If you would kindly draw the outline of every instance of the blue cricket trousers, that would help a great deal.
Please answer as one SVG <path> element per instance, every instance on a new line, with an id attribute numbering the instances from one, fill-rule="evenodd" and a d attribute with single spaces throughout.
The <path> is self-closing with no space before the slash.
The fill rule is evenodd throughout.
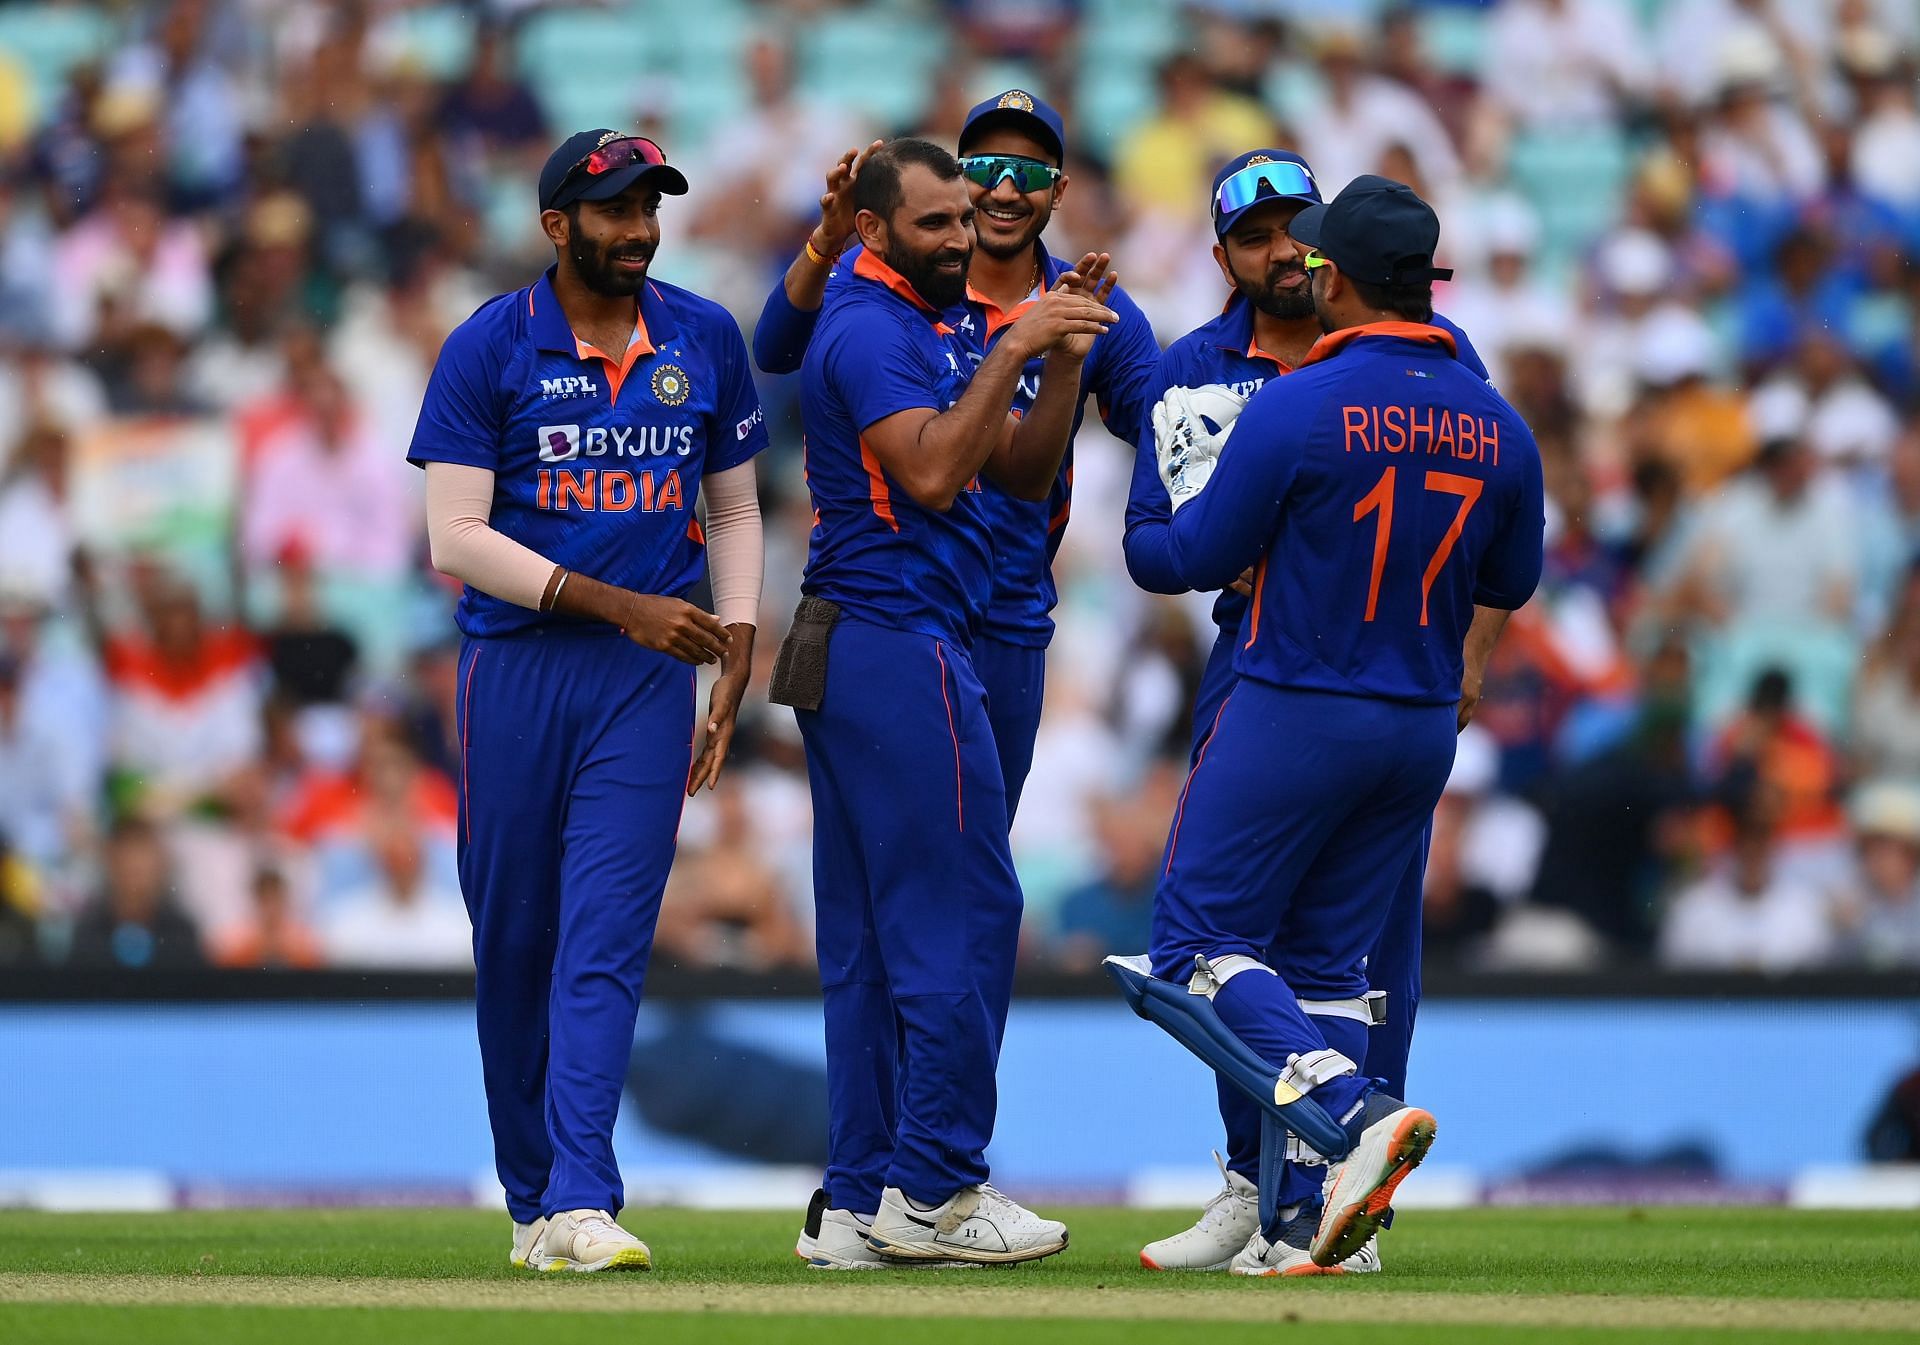
<path id="1" fill-rule="evenodd" d="M 1431 834 L 1430 818 L 1416 859 L 1398 885 L 1381 935 L 1367 959 L 1370 987 L 1387 993 L 1387 1019 L 1353 1043 L 1365 1052 L 1364 1060 L 1342 1043 L 1330 1043 L 1353 1058 L 1393 1096 L 1405 1097 L 1410 1048 L 1420 1000 L 1425 862 Z M 1236 679 L 1232 659 L 1242 640 L 1242 628 L 1237 625 L 1220 631 L 1205 665 L 1194 708 L 1190 764 L 1196 760 Z M 1234 1085 L 1217 1082 L 1219 1107 L 1226 1135 L 1228 1168 L 1257 1183 L 1261 1109 Z M 1284 1205 L 1318 1192 L 1319 1173 L 1303 1171 L 1289 1163 Z M 1284 957 L 1284 950 L 1271 949 L 1265 961 L 1273 966 Z"/>
<path id="2" fill-rule="evenodd" d="M 981 635 L 975 638 L 971 650 L 974 668 L 986 694 L 989 718 L 1008 803 L 1009 824 L 1016 811 L 1030 769 L 1044 702 L 1046 659 L 1046 648 L 1016 644 Z"/>
<path id="3" fill-rule="evenodd" d="M 1334 1046 L 1358 1062 L 1366 1059 L 1365 1028 L 1345 1020 L 1308 1017 L 1297 1001 L 1360 997 L 1370 988 L 1366 958 L 1380 940 L 1398 894 L 1419 858 L 1430 818 L 1451 767 L 1455 743 L 1453 707 L 1412 705 L 1276 687 L 1242 678 L 1223 701 L 1181 797 L 1155 902 L 1151 954 L 1155 975 L 1180 981 L 1192 976 L 1195 956 L 1249 955 L 1279 973 L 1238 975 L 1215 996 L 1215 1007 L 1229 1027 L 1278 1069 L 1290 1055 Z M 1365 1092 L 1366 1076 L 1356 1075 L 1324 1085 L 1314 1095 L 1337 1117 Z"/>
<path id="4" fill-rule="evenodd" d="M 520 1223 L 569 1208 L 620 1210 L 625 1195 L 612 1150 L 612 1135 L 659 907 L 674 851 L 693 743 L 695 673 L 691 666 L 610 633 L 543 630 L 504 638 L 465 640 L 460 657 L 457 688 L 461 743 L 459 861 L 462 888 L 474 928 L 478 1030 L 497 1170 L 513 1218 Z"/>
<path id="5" fill-rule="evenodd" d="M 888 1184 L 923 1203 L 941 1203 L 960 1188 L 988 1180 L 985 1157 L 997 1106 L 995 1076 L 1011 993 L 1023 902 L 1007 842 L 1007 806 L 983 689 L 966 650 L 934 638 L 841 618 L 830 639 L 825 697 L 819 711 L 795 711 L 805 746 L 814 810 L 816 937 L 824 1006 L 830 1114 L 828 1196 L 831 1206 L 871 1214 Z"/>

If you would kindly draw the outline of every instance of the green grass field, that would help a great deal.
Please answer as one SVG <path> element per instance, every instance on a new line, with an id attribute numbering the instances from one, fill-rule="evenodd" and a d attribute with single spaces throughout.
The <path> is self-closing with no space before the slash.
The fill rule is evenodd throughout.
<path id="1" fill-rule="evenodd" d="M 810 1271 L 792 1256 L 793 1214 L 632 1211 L 626 1221 L 654 1247 L 652 1274 L 541 1277 L 507 1266 L 505 1216 L 469 1211 L 210 1212 L 139 1216 L 0 1214 L 0 1340 L 15 1345 L 403 1342 L 407 1345 L 518 1345 L 531 1335 L 584 1341 L 584 1330 L 655 1342 L 861 1341 L 932 1345 L 973 1324 L 1001 1342 L 1125 1342 L 1294 1340 L 1322 1345 L 1401 1340 L 1440 1344 L 1708 1342 L 1737 1345 L 1852 1339 L 1920 1342 L 1920 1220 L 1911 1215 L 1750 1210 L 1488 1210 L 1408 1213 L 1384 1240 L 1381 1276 L 1262 1281 L 1144 1273 L 1136 1263 L 1138 1245 L 1180 1225 L 1185 1215 L 1087 1208 L 1065 1212 L 1074 1236 L 1070 1251 L 1039 1265 L 996 1269 L 829 1274 Z"/>

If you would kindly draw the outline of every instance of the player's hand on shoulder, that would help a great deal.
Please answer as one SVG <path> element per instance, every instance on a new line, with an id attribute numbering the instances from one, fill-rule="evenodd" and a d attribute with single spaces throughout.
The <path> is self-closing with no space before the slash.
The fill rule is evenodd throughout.
<path id="1" fill-rule="evenodd" d="M 692 664 L 708 664 L 716 661 L 726 652 L 730 639 L 728 631 L 715 616 L 692 604 L 677 598 L 660 595 L 629 593 L 620 624 L 623 633 L 635 643 Z"/>

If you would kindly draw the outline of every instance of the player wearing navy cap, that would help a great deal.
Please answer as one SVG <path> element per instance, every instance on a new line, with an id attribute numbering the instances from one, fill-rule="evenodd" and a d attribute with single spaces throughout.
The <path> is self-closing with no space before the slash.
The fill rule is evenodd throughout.
<path id="1" fill-rule="evenodd" d="M 976 248 L 959 325 L 991 351 L 1015 319 L 1072 268 L 1046 250 L 1041 237 L 1067 190 L 1064 125 L 1057 111 L 1027 90 L 1011 89 L 980 102 L 967 114 L 957 145 L 975 212 Z M 984 687 L 1012 817 L 1029 771 L 1044 697 L 1045 653 L 1051 640 L 1057 591 L 1050 566 L 1071 513 L 1072 443 L 1046 500 L 1023 500 L 988 479 L 984 498 L 994 533 L 993 595 L 971 653 Z M 851 150 L 829 175 L 822 222 L 771 295 L 753 334 L 756 359 L 769 373 L 797 369 L 820 309 L 854 272 L 861 256 L 857 248 L 832 265 L 848 231 L 847 193 L 860 165 Z M 1080 403 L 1091 392 L 1109 429 L 1130 443 L 1146 428 L 1147 394 L 1160 351 L 1148 319 L 1124 290 L 1115 288 L 1106 302 L 1120 317 L 1084 362 Z M 1025 415 L 1037 391 L 1043 361 L 1035 356 L 1021 375 L 1013 406 Z M 1083 404 L 1074 413 L 1073 432 L 1078 433 Z"/>
<path id="2" fill-rule="evenodd" d="M 1295 216 L 1322 199 L 1312 168 L 1301 156 L 1275 147 L 1241 153 L 1215 174 L 1209 206 L 1217 240 L 1214 257 L 1232 291 L 1223 313 L 1168 347 L 1149 393 L 1158 402 L 1171 388 L 1185 389 L 1196 412 L 1224 427 L 1266 382 L 1298 368 L 1322 334 L 1313 307 L 1303 252 L 1288 228 Z M 1236 1088 L 1222 1083 L 1218 1098 L 1227 1140 L 1223 1189 L 1192 1228 L 1143 1247 L 1142 1263 L 1156 1269 L 1227 1269 L 1256 1236 L 1260 1110 Z M 1376 1025 L 1368 1037 L 1369 1069 L 1401 1090 L 1418 1002 L 1424 847 L 1421 858 L 1403 878 L 1386 928 L 1368 963 L 1374 994 L 1359 1005 L 1331 1002 L 1308 1010 L 1326 1015 L 1363 1015 Z M 1129 571 L 1143 589 L 1183 593 L 1187 586 L 1168 564 L 1170 506 L 1157 472 L 1154 435 L 1141 435 L 1127 510 L 1125 550 Z M 1190 758 L 1196 758 L 1236 677 L 1233 658 L 1243 640 L 1251 575 L 1223 589 L 1212 610 L 1218 631 L 1196 697 Z M 1290 1163 L 1284 1171 L 1283 1203 L 1317 1199 L 1322 1169 Z M 1484 378 L 1485 370 L 1464 333 L 1437 314 L 1432 321 L 1454 336 L 1459 363 Z M 1378 1255 L 1369 1247 L 1351 1260 L 1349 1271 L 1378 1270 Z M 1273 1268 L 1243 1257 L 1234 1268 L 1251 1274 Z M 1476 686 L 1483 655 L 1470 663 L 1467 678 Z"/>
<path id="3" fill-rule="evenodd" d="M 649 1249 L 614 1221 L 624 1197 L 610 1142 L 651 943 L 684 797 L 719 776 L 749 672 L 763 563 L 752 459 L 768 442 L 740 331 L 720 306 L 647 276 L 660 239 L 659 200 L 688 186 L 652 141 L 604 129 L 574 134 L 551 155 L 539 180 L 540 221 L 557 262 L 534 284 L 486 303 L 447 338 L 431 378 L 408 457 L 425 468 L 433 564 L 466 584 L 456 617 L 464 639 L 458 669 L 460 877 L 474 929 L 479 1040 L 498 1173 L 514 1223 L 512 1262 L 547 1270 L 647 1269 Z M 719 662 L 701 749 L 695 756 L 695 665 Z M 684 600 L 709 567 L 717 617 Z"/>
<path id="4" fill-rule="evenodd" d="M 1452 334 L 1431 324 L 1432 259 L 1440 230 L 1431 209 L 1403 184 L 1363 176 L 1327 205 L 1305 206 L 1288 222 L 1324 335 L 1288 377 L 1270 382 L 1219 432 L 1170 399 L 1156 465 L 1173 507 L 1165 561 L 1183 585 L 1207 590 L 1253 568 L 1252 592 L 1233 685 L 1191 771 L 1174 820 L 1154 909 L 1151 972 L 1192 992 L 1159 1009 L 1204 997 L 1215 1020 L 1278 1074 L 1286 1099 L 1306 1099 L 1343 1131 L 1321 1211 L 1304 1202 L 1274 1208 L 1247 1254 L 1273 1274 L 1302 1268 L 1280 1245 L 1330 1270 L 1372 1237 L 1399 1182 L 1431 1145 L 1435 1121 L 1370 1078 L 1364 1020 L 1305 1011 L 1308 1003 L 1361 1002 L 1371 989 L 1366 965 L 1452 765 L 1467 637 L 1479 606 L 1501 614 L 1526 602 L 1540 578 L 1544 524 L 1540 456 L 1526 425 L 1479 375 L 1460 366 Z M 1188 1043 L 1219 1069 L 1227 1066 L 1194 1037 Z"/>
<path id="5" fill-rule="evenodd" d="M 773 699 L 796 707 L 814 804 L 816 932 L 826 1027 L 831 1149 L 821 1206 L 810 1219 L 810 1261 L 835 1268 L 894 1261 L 1020 1261 L 1062 1250 L 1066 1227 L 1025 1210 L 989 1186 L 985 1153 L 995 1117 L 995 1073 L 1009 999 L 1023 902 L 1008 847 L 1006 798 L 982 686 L 969 652 L 990 604 L 995 542 L 982 473 L 1021 499 L 1042 500 L 1052 487 L 1069 436 L 1088 351 L 1117 318 L 1101 301 L 1106 258 L 1093 255 L 1030 306 L 983 358 L 962 302 L 974 250 L 973 207 L 953 156 L 924 140 L 898 140 L 872 152 L 853 187 L 862 252 L 809 342 L 802 376 L 807 480 L 815 512 L 801 604 L 774 670 Z M 1016 384 L 1036 356 L 1043 369 L 1027 414 L 1014 415 Z"/>

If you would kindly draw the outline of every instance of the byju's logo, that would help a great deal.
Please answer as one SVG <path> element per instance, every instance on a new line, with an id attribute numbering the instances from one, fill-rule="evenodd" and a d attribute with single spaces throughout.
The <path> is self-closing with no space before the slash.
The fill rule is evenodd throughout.
<path id="1" fill-rule="evenodd" d="M 541 379 L 542 400 L 556 400 L 599 395 L 600 389 L 591 377 L 583 375 Z"/>
<path id="2" fill-rule="evenodd" d="M 544 462 L 561 462 L 576 459 L 580 452 L 580 430 L 579 425 L 540 426 L 536 432 L 539 459 Z"/>

